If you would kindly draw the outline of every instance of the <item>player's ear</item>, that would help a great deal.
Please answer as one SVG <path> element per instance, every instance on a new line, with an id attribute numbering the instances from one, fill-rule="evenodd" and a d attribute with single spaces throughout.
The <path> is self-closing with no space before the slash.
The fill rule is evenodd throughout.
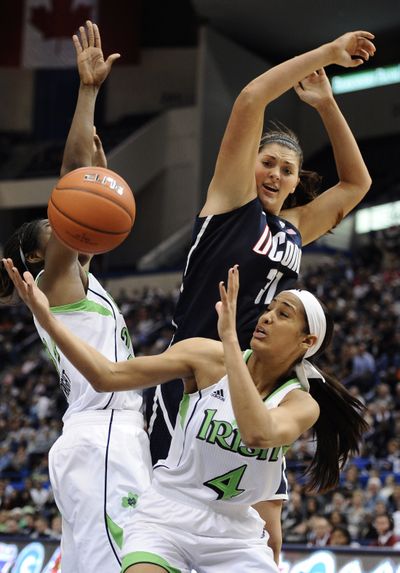
<path id="1" fill-rule="evenodd" d="M 43 261 L 44 257 L 42 252 L 40 249 L 36 249 L 26 255 L 26 261 L 32 264 L 38 263 L 42 261 Z"/>

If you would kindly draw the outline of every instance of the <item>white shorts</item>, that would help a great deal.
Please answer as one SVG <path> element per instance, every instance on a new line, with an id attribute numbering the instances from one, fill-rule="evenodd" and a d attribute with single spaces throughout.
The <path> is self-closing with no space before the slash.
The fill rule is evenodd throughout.
<path id="1" fill-rule="evenodd" d="M 264 523 L 254 509 L 227 514 L 217 513 L 205 504 L 191 505 L 163 496 L 152 487 L 140 499 L 134 522 L 127 526 L 123 552 L 122 573 L 136 563 L 150 563 L 161 566 L 169 573 L 190 573 L 193 568 L 198 573 L 241 573 L 246 572 L 261 573 L 278 573 L 278 568 L 273 559 L 273 554 L 267 543 L 267 538 L 263 530 Z"/>
<path id="2" fill-rule="evenodd" d="M 56 503 L 62 516 L 62 538 L 61 545 L 63 573 L 119 573 L 121 566 L 121 548 L 127 523 L 131 521 L 136 509 L 138 496 L 149 487 L 151 480 L 151 465 L 148 436 L 143 428 L 143 416 L 137 411 L 95 410 L 74 414 L 65 423 L 63 433 L 49 451 L 49 473 Z"/>

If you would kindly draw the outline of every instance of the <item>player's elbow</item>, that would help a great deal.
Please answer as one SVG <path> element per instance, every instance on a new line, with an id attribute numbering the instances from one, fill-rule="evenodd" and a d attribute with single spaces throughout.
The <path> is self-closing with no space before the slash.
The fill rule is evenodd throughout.
<path id="1" fill-rule="evenodd" d="M 242 89 L 236 100 L 235 105 L 236 109 L 240 109 L 240 111 L 244 112 L 247 110 L 255 111 L 253 110 L 258 106 L 265 108 L 265 96 L 262 95 L 254 82 L 250 82 L 246 87 Z"/>
<path id="2" fill-rule="evenodd" d="M 108 372 L 103 371 L 98 373 L 89 380 L 94 390 L 99 393 L 109 392 L 112 391 L 112 371 Z"/>
<path id="3" fill-rule="evenodd" d="M 91 385 L 95 391 L 99 393 L 106 392 L 107 388 L 104 380 L 103 377 L 97 377 L 91 380 L 90 381 Z"/>
<path id="4" fill-rule="evenodd" d="M 270 447 L 269 440 L 267 440 L 265 436 L 261 432 L 253 431 L 247 432 L 241 432 L 242 441 L 245 446 L 250 449 L 261 448 L 266 448 Z"/>

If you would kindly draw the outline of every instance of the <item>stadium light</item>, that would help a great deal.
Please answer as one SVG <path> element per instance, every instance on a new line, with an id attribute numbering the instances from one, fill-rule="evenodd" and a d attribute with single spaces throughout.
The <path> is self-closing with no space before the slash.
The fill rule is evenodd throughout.
<path id="1" fill-rule="evenodd" d="M 360 234 L 388 228 L 394 226 L 400 225 L 400 201 L 393 202 L 375 206 L 358 210 L 355 214 L 355 232 Z"/>
<path id="2" fill-rule="evenodd" d="M 400 64 L 399 64 L 376 68 L 371 70 L 364 70 L 341 75 L 333 76 L 331 79 L 332 89 L 334 94 L 340 94 L 369 89 L 376 87 L 400 83 Z"/>

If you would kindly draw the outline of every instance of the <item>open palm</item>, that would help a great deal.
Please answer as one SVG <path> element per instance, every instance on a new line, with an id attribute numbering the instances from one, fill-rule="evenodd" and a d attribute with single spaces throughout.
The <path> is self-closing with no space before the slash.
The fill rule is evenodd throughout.
<path id="1" fill-rule="evenodd" d="M 76 50 L 77 58 L 77 64 L 81 82 L 85 85 L 100 86 L 107 77 L 115 60 L 121 56 L 117 53 L 110 55 L 105 61 L 101 46 L 101 39 L 98 27 L 90 21 L 86 21 L 86 30 L 84 26 L 79 27 L 80 38 L 76 35 L 73 36 L 73 42 Z"/>

